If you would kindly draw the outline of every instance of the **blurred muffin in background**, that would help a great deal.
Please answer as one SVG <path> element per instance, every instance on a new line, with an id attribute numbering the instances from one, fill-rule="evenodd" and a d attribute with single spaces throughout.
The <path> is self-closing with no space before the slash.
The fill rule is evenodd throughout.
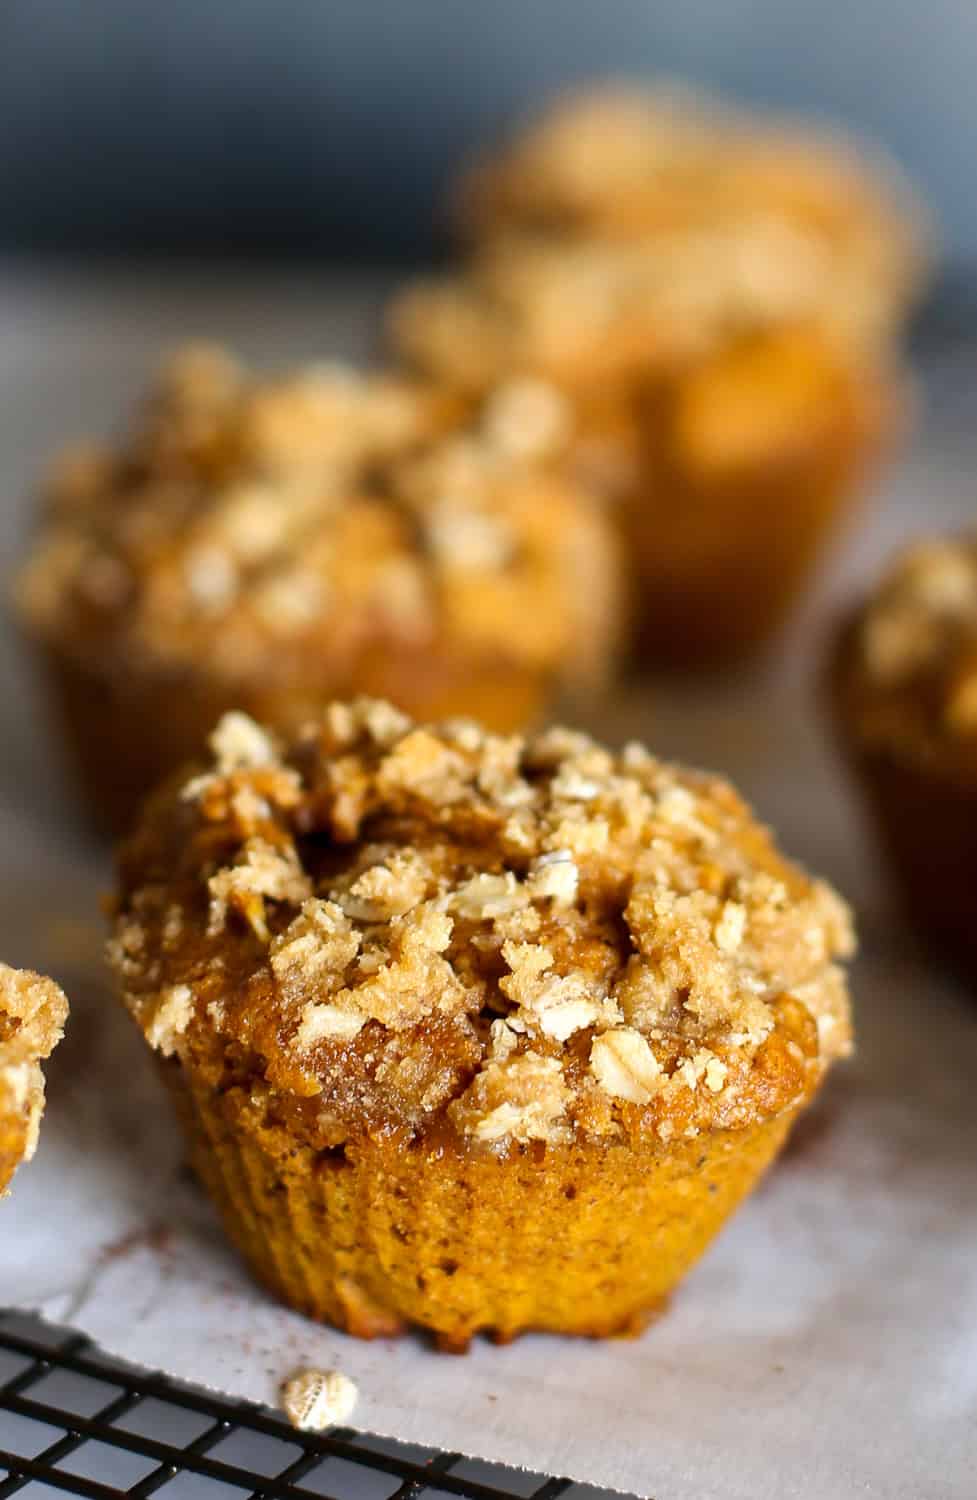
<path id="1" fill-rule="evenodd" d="M 903 902 L 906 917 L 927 941 L 972 981 L 977 981 L 977 538 L 971 536 L 920 540 L 905 549 L 837 635 L 829 666 L 830 705 L 841 748 L 857 780 Z"/>
<path id="2" fill-rule="evenodd" d="M 847 316 L 862 338 L 886 337 L 897 330 L 919 289 L 927 261 L 927 238 L 920 209 L 901 174 L 890 161 L 825 130 L 739 108 L 676 84 L 644 88 L 612 84 L 560 98 L 464 175 L 457 189 L 457 216 L 464 232 L 481 241 L 516 232 L 548 236 L 667 242 L 685 237 L 692 252 L 698 235 L 724 237 L 727 247 L 750 244 L 761 227 L 779 234 L 782 248 L 807 260 L 820 259 L 836 284 L 839 299 L 848 294 Z"/>
<path id="3" fill-rule="evenodd" d="M 52 980 L 30 971 L 18 970 L 0 963 L 0 1198 L 4 1197 L 17 1167 L 30 1160 L 36 1149 L 45 1096 L 44 1079 L 40 1064 L 60 1041 L 69 1009 L 64 994 Z"/>
<path id="4" fill-rule="evenodd" d="M 194 347 L 166 365 L 124 445 L 70 454 L 55 470 L 36 546 L 17 583 L 17 603 L 28 633 L 42 648 L 65 729 L 100 823 L 123 829 L 142 795 L 166 772 L 199 752 L 221 712 L 237 706 L 291 730 L 331 698 L 365 690 L 422 714 L 474 714 L 501 731 L 535 719 L 559 690 L 592 687 L 604 674 L 615 643 L 620 594 L 616 538 L 591 495 L 564 477 L 557 459 L 565 443 L 570 411 L 562 397 L 537 385 L 492 390 L 476 404 L 400 377 L 317 365 L 277 380 L 258 379 L 222 351 Z"/>
<path id="5" fill-rule="evenodd" d="M 821 546 L 901 424 L 905 393 L 893 351 L 893 338 L 923 274 L 922 237 L 912 208 L 843 150 L 667 95 L 610 93 L 567 103 L 497 159 L 473 170 L 460 193 L 477 237 L 469 260 L 457 272 L 414 284 L 395 301 L 391 316 L 393 343 L 414 368 L 471 392 L 514 373 L 541 376 L 563 388 L 576 404 L 580 474 L 614 495 L 636 577 L 642 653 L 657 665 L 726 662 L 763 644 L 783 618 Z"/>

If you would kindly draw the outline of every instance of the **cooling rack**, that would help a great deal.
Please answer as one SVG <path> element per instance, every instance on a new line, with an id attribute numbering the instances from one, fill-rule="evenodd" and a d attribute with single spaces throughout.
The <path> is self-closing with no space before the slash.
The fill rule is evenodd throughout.
<path id="1" fill-rule="evenodd" d="M 104 1500 L 161 1495 L 166 1500 L 301 1500 L 327 1496 L 335 1500 L 555 1500 L 595 1500 L 604 1493 L 589 1486 L 337 1428 L 323 1435 L 297 1433 L 268 1409 L 227 1399 L 103 1357 L 83 1336 L 18 1316 L 0 1314 L 0 1500 L 17 1495 L 33 1500 L 65 1494 Z"/>

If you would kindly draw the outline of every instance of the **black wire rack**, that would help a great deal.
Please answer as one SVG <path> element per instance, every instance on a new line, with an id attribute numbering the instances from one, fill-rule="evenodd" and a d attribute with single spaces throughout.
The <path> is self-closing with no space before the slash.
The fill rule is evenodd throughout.
<path id="1" fill-rule="evenodd" d="M 107 1500 L 160 1495 L 169 1500 L 308 1500 L 328 1495 L 334 1500 L 555 1500 L 589 1500 L 604 1493 L 582 1484 L 336 1428 L 323 1435 L 296 1432 L 268 1409 L 227 1399 L 106 1358 L 83 1336 L 18 1316 L 0 1314 L 0 1500 L 17 1495 L 34 1500 L 64 1494 Z"/>

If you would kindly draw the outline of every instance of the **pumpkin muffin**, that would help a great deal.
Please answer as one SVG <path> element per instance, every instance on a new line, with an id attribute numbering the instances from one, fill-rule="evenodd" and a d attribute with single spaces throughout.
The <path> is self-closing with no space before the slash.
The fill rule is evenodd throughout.
<path id="1" fill-rule="evenodd" d="M 477 241 L 521 231 L 558 238 L 637 240 L 677 244 L 684 235 L 690 254 L 703 236 L 744 234 L 743 249 L 759 227 L 780 228 L 785 250 L 804 262 L 818 262 L 845 304 L 845 323 L 863 339 L 879 340 L 894 333 L 919 289 L 927 258 L 926 232 L 919 206 L 893 163 L 852 147 L 835 133 L 750 111 L 671 85 L 642 88 L 610 85 L 561 97 L 463 176 L 457 194 L 462 226 Z"/>
<path id="2" fill-rule="evenodd" d="M 662 764 L 636 744 L 612 754 L 582 734 L 555 728 L 530 739 L 493 737 L 465 719 L 420 728 L 383 702 L 337 704 L 285 745 L 240 714 L 225 718 L 212 738 L 212 757 L 186 785 L 160 789 L 119 858 L 119 896 L 110 959 L 126 1004 L 159 1057 L 198 1172 L 255 1275 L 293 1307 L 367 1338 L 418 1325 L 455 1351 L 481 1330 L 502 1341 L 528 1329 L 600 1336 L 640 1329 L 768 1166 L 830 1065 L 851 1046 L 844 959 L 853 949 L 848 911 L 837 895 L 787 862 L 727 783 Z"/>
<path id="3" fill-rule="evenodd" d="M 583 476 L 616 496 L 634 578 L 642 654 L 652 665 L 707 665 L 746 657 L 773 635 L 873 464 L 899 429 L 904 396 L 892 349 L 926 271 L 927 239 L 917 204 L 891 165 L 859 155 L 840 140 L 672 88 L 606 87 L 563 98 L 464 176 L 458 194 L 460 214 L 473 248 L 467 264 L 453 274 L 419 282 L 397 299 L 391 316 L 394 344 L 416 368 L 476 392 L 514 371 L 541 375 L 565 388 L 579 410 L 574 452 Z"/>
<path id="4" fill-rule="evenodd" d="M 68 1011 L 66 997 L 53 981 L 30 971 L 21 971 L 0 963 L 0 1198 L 4 1197 L 18 1165 L 32 1158 L 36 1148 L 44 1102 L 44 1080 L 40 1065 L 61 1039 Z"/>
<path id="5" fill-rule="evenodd" d="M 971 535 L 915 541 L 896 558 L 872 593 L 838 633 L 830 666 L 830 694 L 835 726 L 844 753 L 862 791 L 910 922 L 935 948 L 972 980 L 977 980 L 977 539 Z"/>
<path id="6" fill-rule="evenodd" d="M 852 325 L 861 304 L 825 261 L 798 253 L 790 226 L 765 223 L 640 241 L 511 239 L 491 244 L 459 272 L 409 287 L 391 311 L 394 343 L 412 366 L 472 394 L 511 374 L 541 378 L 563 389 L 577 413 L 567 452 L 574 477 L 613 499 L 631 568 L 642 656 L 653 665 L 711 665 L 746 657 L 778 628 L 818 556 L 902 425 L 906 392 L 894 358 L 881 347 L 861 341 Z"/>
<path id="7" fill-rule="evenodd" d="M 221 351 L 194 347 L 167 365 L 122 446 L 73 452 L 56 468 L 36 549 L 18 583 L 20 614 L 45 656 L 67 736 L 101 823 L 122 830 L 142 795 L 171 769 L 199 752 L 222 711 L 241 707 L 287 730 L 331 698 L 366 690 L 425 715 L 472 713 L 505 731 L 535 718 L 559 689 L 592 687 L 605 672 L 618 626 L 617 542 L 593 499 L 561 473 L 553 459 L 569 420 L 567 404 L 556 392 L 517 385 L 491 390 L 475 405 L 396 376 L 365 376 L 338 366 L 312 367 L 278 380 L 256 378 Z"/>

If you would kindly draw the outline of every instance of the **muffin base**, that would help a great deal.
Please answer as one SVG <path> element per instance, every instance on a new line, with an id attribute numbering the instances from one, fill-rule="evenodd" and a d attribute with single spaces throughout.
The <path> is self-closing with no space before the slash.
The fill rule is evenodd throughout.
<path id="1" fill-rule="evenodd" d="M 307 684 L 238 682 L 208 678 L 201 673 L 122 673 L 102 669 L 52 647 L 45 647 L 42 655 L 50 698 L 60 724 L 68 758 L 96 828 L 113 836 L 126 833 L 145 796 L 166 776 L 199 756 L 222 713 L 240 708 L 263 723 L 288 733 L 319 713 L 326 702 L 359 694 L 388 699 L 419 720 L 471 716 L 499 733 L 512 733 L 541 717 L 553 690 L 546 674 L 502 661 L 461 661 L 417 653 L 376 653 L 357 662 L 349 678 L 317 690 Z"/>
<path id="2" fill-rule="evenodd" d="M 662 670 L 713 669 L 746 661 L 773 639 L 789 613 L 830 534 L 853 503 L 856 466 L 838 464 L 836 472 L 776 475 L 724 489 L 718 486 L 711 496 L 666 491 L 644 502 L 631 527 L 638 582 L 634 592 L 639 600 L 635 652 L 639 662 Z M 686 512 L 691 505 L 703 511 L 703 531 L 699 539 L 668 537 L 668 526 L 655 524 L 660 510 Z"/>
<path id="3" fill-rule="evenodd" d="M 638 483 L 622 504 L 622 522 L 632 550 L 637 606 L 637 653 L 640 660 L 658 668 L 713 668 L 744 661 L 770 641 L 786 618 L 825 547 L 860 497 L 861 487 L 896 436 L 905 418 L 905 393 L 897 379 L 853 370 L 839 386 L 834 409 L 819 414 L 811 431 L 800 426 L 791 440 L 783 433 L 767 454 L 759 453 L 737 465 L 693 472 L 678 457 L 670 458 L 669 415 L 682 385 L 666 379 L 660 391 L 649 396 L 645 414 L 645 452 Z"/>
<path id="4" fill-rule="evenodd" d="M 296 1310 L 363 1338 L 399 1335 L 411 1324 L 431 1331 L 440 1349 L 462 1353 L 477 1332 L 504 1343 L 529 1330 L 599 1337 L 639 1333 L 782 1147 L 796 1110 L 736 1131 L 719 1131 L 642 1152 L 622 1142 L 512 1149 L 507 1156 L 463 1148 L 453 1137 L 407 1144 L 363 1135 L 343 1147 L 321 1152 L 297 1144 L 281 1125 L 256 1120 L 239 1088 L 215 1095 L 212 1084 L 178 1062 L 161 1064 L 185 1130 L 193 1166 L 220 1211 L 226 1231 L 260 1282 Z"/>
<path id="5" fill-rule="evenodd" d="M 841 620 L 828 656 L 823 686 L 836 744 L 861 796 L 893 887 L 910 927 L 935 955 L 973 985 L 977 985 L 977 811 L 977 777 L 961 759 L 941 761 L 936 743 L 917 737 L 908 724 L 900 737 L 874 741 L 858 731 L 861 696 L 856 673 L 858 616 L 853 615 Z"/>

